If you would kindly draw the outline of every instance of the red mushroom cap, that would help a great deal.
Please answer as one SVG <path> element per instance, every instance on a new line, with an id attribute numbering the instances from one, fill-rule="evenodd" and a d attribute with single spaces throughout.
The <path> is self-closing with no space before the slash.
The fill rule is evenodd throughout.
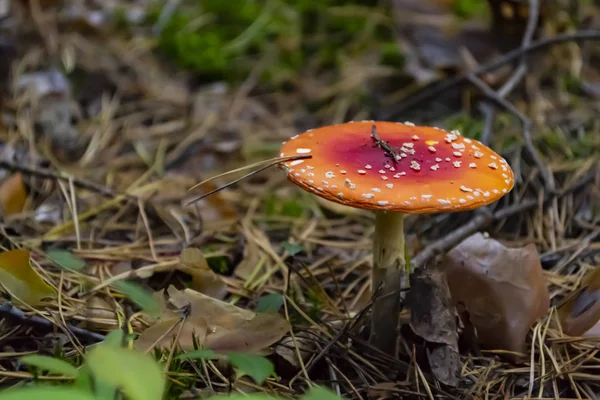
<path id="1" fill-rule="evenodd" d="M 514 174 L 506 160 L 478 141 L 461 136 L 458 131 L 449 132 L 438 128 L 418 126 L 408 123 L 364 121 L 351 122 L 314 129 L 295 136 L 283 144 L 280 156 L 312 155 L 310 158 L 280 163 L 280 167 L 287 171 L 288 178 L 303 189 L 329 200 L 349 206 L 366 209 L 397 211 L 416 214 L 473 209 L 494 202 L 510 191 L 514 184 Z"/>

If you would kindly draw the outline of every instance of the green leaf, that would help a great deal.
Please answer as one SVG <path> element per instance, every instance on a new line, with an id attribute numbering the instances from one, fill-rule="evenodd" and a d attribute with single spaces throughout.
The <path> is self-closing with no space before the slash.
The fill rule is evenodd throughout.
<path id="1" fill-rule="evenodd" d="M 74 387 L 82 391 L 91 391 L 93 387 L 92 384 L 92 377 L 88 367 L 85 364 L 79 371 L 74 383 Z"/>
<path id="2" fill-rule="evenodd" d="M 243 394 L 239 394 L 235 394 L 227 395 L 216 395 L 207 399 L 210 400 L 218 400 L 222 399 L 233 400 L 276 400 L 280 398 L 274 397 L 261 393 Z"/>
<path id="3" fill-rule="evenodd" d="M 161 311 L 161 305 L 151 296 L 153 295 L 137 284 L 130 282 L 121 280 L 113 283 L 113 286 L 127 296 L 132 301 L 138 305 L 145 313 L 152 315 L 158 315 Z"/>
<path id="4" fill-rule="evenodd" d="M 4 390 L 0 392 L 0 400 L 37 400 L 41 399 L 48 400 L 97 400 L 92 393 L 85 392 L 73 387 L 41 386 L 32 387 Z"/>
<path id="5" fill-rule="evenodd" d="M 272 312 L 276 312 L 280 309 L 283 304 L 283 296 L 278 293 L 272 293 L 263 297 L 259 300 L 257 305 L 255 311 L 259 313 Z"/>
<path id="6" fill-rule="evenodd" d="M 31 366 L 34 366 L 40 369 L 45 370 L 51 373 L 61 375 L 72 377 L 76 377 L 78 374 L 78 369 L 67 362 L 63 360 L 57 358 L 41 355 L 28 355 L 21 358 L 21 361 Z"/>
<path id="7" fill-rule="evenodd" d="M 176 357 L 176 359 L 215 359 L 220 357 L 212 350 L 208 349 L 200 349 L 202 350 L 197 350 L 184 353 Z"/>
<path id="8" fill-rule="evenodd" d="M 299 244 L 291 243 L 286 241 L 282 244 L 291 257 L 293 257 L 297 254 L 303 251 L 303 246 Z"/>
<path id="9" fill-rule="evenodd" d="M 99 382 L 119 388 L 126 395 L 129 400 L 162 400 L 165 384 L 165 378 L 159 366 L 152 357 L 139 352 L 125 349 L 114 346 L 101 345 L 91 350 L 87 358 L 87 363 L 94 376 Z"/>
<path id="10" fill-rule="evenodd" d="M 274 365 L 266 358 L 262 356 L 253 354 L 237 352 L 228 352 L 227 355 L 229 362 L 235 367 L 245 374 L 251 377 L 257 384 L 261 384 L 270 376 L 274 373 Z"/>
<path id="11" fill-rule="evenodd" d="M 124 332 L 121 330 L 114 330 L 110 332 L 109 332 L 102 343 L 106 344 L 107 345 L 113 345 L 119 347 L 123 345 L 124 336 L 125 336 Z"/>
<path id="12" fill-rule="evenodd" d="M 84 365 L 81 369 L 74 383 L 74 387 L 78 388 L 83 391 L 93 391 L 96 400 L 113 400 L 117 399 L 117 392 L 116 387 L 107 384 L 103 382 L 98 381 L 94 381 L 90 370 L 88 365 Z"/>
<path id="13" fill-rule="evenodd" d="M 70 252 L 65 250 L 57 249 L 51 249 L 46 252 L 46 256 L 59 266 L 68 270 L 73 270 L 77 271 L 82 269 L 86 265 L 85 261 L 75 256 Z"/>
<path id="14" fill-rule="evenodd" d="M 333 392 L 323 387 L 317 386 L 316 387 L 312 387 L 299 399 L 304 400 L 342 400 L 342 397 L 340 397 Z"/>

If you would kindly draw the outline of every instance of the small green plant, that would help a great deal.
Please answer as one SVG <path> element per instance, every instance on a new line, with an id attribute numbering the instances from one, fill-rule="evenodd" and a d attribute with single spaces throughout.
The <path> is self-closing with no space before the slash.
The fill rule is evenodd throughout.
<path id="1" fill-rule="evenodd" d="M 162 400 L 165 384 L 165 378 L 160 367 L 151 357 L 139 352 L 126 349 L 120 347 L 124 337 L 122 331 L 115 331 L 108 335 L 105 341 L 92 347 L 86 357 L 84 364 L 79 369 L 65 361 L 52 357 L 37 355 L 23 356 L 22 361 L 39 372 L 44 371 L 50 374 L 63 376 L 70 382 L 59 386 L 51 386 L 47 384 L 35 383 L 27 387 L 14 389 L 7 389 L 0 392 L 0 400 L 15 399 L 23 400 L 46 399 L 57 399 L 105 400 L 114 399 L 117 391 L 121 393 L 129 400 Z"/>
<path id="2" fill-rule="evenodd" d="M 161 400 L 165 397 L 166 380 L 161 367 L 151 356 L 121 347 L 125 337 L 122 331 L 113 331 L 107 337 L 105 341 L 91 348 L 82 366 L 78 368 L 61 359 L 38 355 L 27 355 L 20 360 L 38 373 L 43 372 L 64 377 L 67 382 L 61 385 L 51 385 L 37 382 L 26 387 L 0 390 L 0 400 L 113 400 L 117 399 L 138 400 Z M 247 375 L 260 385 L 274 373 L 274 366 L 267 358 L 258 355 L 236 352 L 219 354 L 211 350 L 203 349 L 182 354 L 175 358 L 179 360 L 200 360 L 225 359 L 237 370 L 237 377 Z M 321 387 L 313 387 L 302 396 L 301 400 L 341 400 L 338 396 Z M 221 398 L 253 400 L 278 398 L 262 394 L 240 395 L 216 395 L 213 399 Z"/>

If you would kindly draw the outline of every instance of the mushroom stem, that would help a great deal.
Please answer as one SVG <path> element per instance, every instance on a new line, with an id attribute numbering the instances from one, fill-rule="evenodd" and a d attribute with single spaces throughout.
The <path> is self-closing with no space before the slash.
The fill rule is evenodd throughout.
<path id="1" fill-rule="evenodd" d="M 401 309 L 401 289 L 408 283 L 409 271 L 405 259 L 404 222 L 404 213 L 398 212 L 376 211 L 376 216 L 373 249 L 373 261 L 372 284 L 374 293 L 380 286 L 382 286 L 372 307 L 372 314 L 371 331 L 369 341 L 371 345 L 392 356 L 396 356 L 399 316 Z"/>

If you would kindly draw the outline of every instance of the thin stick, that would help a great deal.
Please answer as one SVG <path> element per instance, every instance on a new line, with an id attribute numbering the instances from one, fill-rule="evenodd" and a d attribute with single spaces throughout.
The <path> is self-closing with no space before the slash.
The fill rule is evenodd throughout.
<path id="1" fill-rule="evenodd" d="M 184 203 L 183 205 L 187 206 L 197 202 L 213 194 L 231 186 L 247 178 L 265 170 L 283 161 L 287 161 L 299 159 L 311 158 L 311 155 L 303 155 L 301 156 L 294 156 L 283 158 L 277 158 L 275 161 L 247 174 L 235 180 L 217 188 L 209 192 L 194 198 Z M 227 171 L 229 172 L 208 179 L 193 187 L 197 187 L 201 184 L 209 181 L 218 177 L 234 172 L 235 171 Z M 244 170 L 250 167 L 242 167 Z"/>
<path id="2" fill-rule="evenodd" d="M 251 164 L 228 171 L 211 177 L 200 182 L 188 189 L 189 192 L 202 185 L 211 181 L 227 175 L 249 169 L 269 163 L 269 166 L 282 162 L 290 161 L 299 159 L 310 158 L 313 156 L 309 155 L 296 155 L 298 156 L 280 157 L 275 157 L 270 159 L 264 160 Z"/>
<path id="3" fill-rule="evenodd" d="M 55 326 L 50 321 L 37 315 L 27 316 L 23 311 L 9 303 L 5 303 L 0 306 L 0 315 L 12 318 L 22 323 L 28 323 L 42 327 L 51 331 Z M 106 336 L 83 329 L 67 323 L 66 327 L 70 332 L 77 336 L 96 342 L 100 342 L 104 340 Z"/>
<path id="4" fill-rule="evenodd" d="M 48 169 L 32 167 L 21 165 L 5 160 L 0 160 L 0 169 L 4 169 L 15 172 L 20 172 L 26 175 L 36 176 L 41 178 L 59 180 L 68 183 L 71 178 L 72 184 L 77 187 L 99 193 L 108 198 L 114 198 L 120 196 L 109 188 L 97 184 L 93 182 L 63 175 L 59 172 L 55 172 Z M 126 194 L 123 196 L 133 199 L 137 197 Z"/>
<path id="5" fill-rule="evenodd" d="M 384 151 L 385 155 L 391 158 L 396 165 L 401 157 L 397 153 L 389 144 L 388 142 L 382 140 L 379 136 L 376 130 L 376 126 L 374 123 L 372 126 L 372 131 L 371 136 L 375 142 L 375 146 L 380 148 Z"/>
<path id="6" fill-rule="evenodd" d="M 578 32 L 558 35 L 551 38 L 543 39 L 533 42 L 528 46 L 515 49 L 508 52 L 494 61 L 483 65 L 468 73 L 437 82 L 412 96 L 386 115 L 382 116 L 383 119 L 393 119 L 394 115 L 399 115 L 411 108 L 440 94 L 461 84 L 468 80 L 470 76 L 475 76 L 495 70 L 523 56 L 546 48 L 550 46 L 572 41 L 600 40 L 600 31 L 596 30 L 587 30 Z"/>

